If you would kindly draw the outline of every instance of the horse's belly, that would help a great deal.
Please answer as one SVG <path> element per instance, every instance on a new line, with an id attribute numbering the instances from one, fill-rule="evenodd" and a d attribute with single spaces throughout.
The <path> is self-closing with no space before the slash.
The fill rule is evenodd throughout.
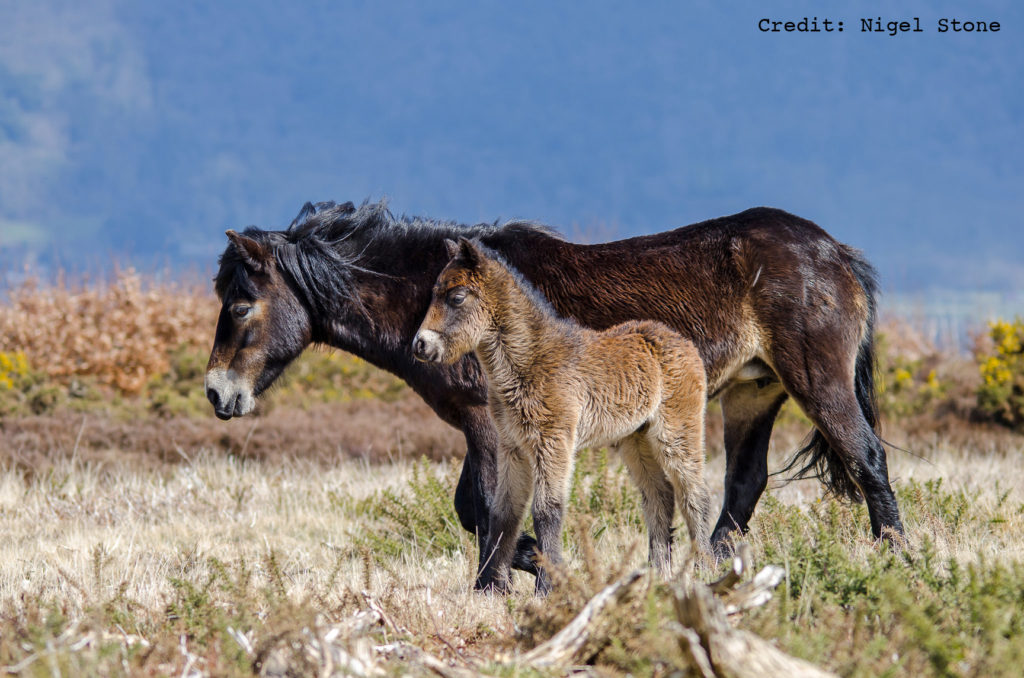
<path id="1" fill-rule="evenodd" d="M 605 447 L 614 445 L 635 432 L 647 422 L 652 414 L 650 407 L 634 408 L 606 409 L 599 412 L 585 412 L 580 425 L 577 447 Z"/>

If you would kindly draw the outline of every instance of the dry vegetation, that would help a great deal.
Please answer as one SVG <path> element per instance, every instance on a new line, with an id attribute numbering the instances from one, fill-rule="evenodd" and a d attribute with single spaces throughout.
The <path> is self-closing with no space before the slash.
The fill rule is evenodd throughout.
<path id="1" fill-rule="evenodd" d="M 526 661 L 530 649 L 558 632 L 603 586 L 642 564 L 645 548 L 638 498 L 618 461 L 597 450 L 586 455 L 577 468 L 566 537 L 568 569 L 551 599 L 537 601 L 524 575 L 508 600 L 471 593 L 476 544 L 459 526 L 450 503 L 463 442 L 398 381 L 349 356 L 316 351 L 304 357 L 256 418 L 225 423 L 211 417 L 199 386 L 217 307 L 204 286 L 150 284 L 126 270 L 108 284 L 27 286 L 0 307 L 0 413 L 0 670 L 29 675 L 355 675 L 426 674 L 561 675 L 567 666 L 541 667 Z M 786 575 L 772 602 L 732 620 L 789 653 L 846 676 L 1017 675 L 1024 652 L 1024 481 L 1018 472 L 1024 440 L 978 407 L 991 357 L 1013 370 L 1013 325 L 980 336 L 976 358 L 945 355 L 904 325 L 889 322 L 882 344 L 882 400 L 888 440 L 910 451 L 892 450 L 889 465 L 908 529 L 909 547 L 897 555 L 875 546 L 864 508 L 821 499 L 816 481 L 773 482 L 747 536 L 758 562 L 782 565 Z M 681 644 L 669 589 L 649 577 L 604 618 L 572 661 L 600 675 L 698 675 Z M 800 412 L 786 409 L 769 459 L 777 469 L 807 430 Z M 709 422 L 709 480 L 720 499 L 723 468 L 720 421 L 713 406 Z M 995 385 L 1012 391 L 1016 375 Z"/>

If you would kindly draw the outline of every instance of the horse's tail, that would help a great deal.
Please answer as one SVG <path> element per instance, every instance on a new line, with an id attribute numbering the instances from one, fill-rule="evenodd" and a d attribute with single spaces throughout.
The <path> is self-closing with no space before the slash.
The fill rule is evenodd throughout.
<path id="1" fill-rule="evenodd" d="M 877 395 L 875 384 L 875 347 L 876 299 L 878 288 L 877 272 L 858 250 L 843 246 L 849 256 L 849 263 L 867 298 L 868 314 L 855 365 L 855 394 L 863 416 L 877 438 L 879 421 Z M 794 478 L 817 477 L 822 481 L 828 492 L 838 497 L 846 497 L 854 501 L 862 500 L 860 490 L 850 477 L 842 459 L 816 427 L 810 435 L 804 447 L 799 450 L 784 470 L 788 472 L 802 462 L 802 467 L 794 474 Z"/>

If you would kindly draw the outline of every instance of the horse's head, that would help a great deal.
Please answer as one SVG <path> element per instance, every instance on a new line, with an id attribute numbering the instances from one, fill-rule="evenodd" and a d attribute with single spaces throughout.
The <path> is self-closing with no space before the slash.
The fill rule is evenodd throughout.
<path id="1" fill-rule="evenodd" d="M 205 377 L 206 393 L 218 417 L 225 420 L 252 412 L 256 399 L 311 342 L 312 331 L 310 314 L 286 280 L 275 255 L 275 239 L 281 239 L 280 233 L 248 229 L 242 234 L 227 230 L 229 244 L 220 259 L 220 268 L 215 279 L 216 291 L 222 302 L 214 342 Z"/>
<path id="2" fill-rule="evenodd" d="M 445 242 L 451 259 L 436 281 L 430 306 L 422 323 L 413 340 L 412 350 L 415 358 L 422 361 L 451 364 L 477 347 L 484 333 L 491 323 L 486 301 L 486 274 L 492 262 L 475 243 L 461 237 L 458 243 L 449 240 Z"/>

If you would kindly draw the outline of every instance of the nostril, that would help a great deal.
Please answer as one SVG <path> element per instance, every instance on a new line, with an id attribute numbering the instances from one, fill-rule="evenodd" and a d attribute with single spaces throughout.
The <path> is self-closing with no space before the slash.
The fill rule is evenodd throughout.
<path id="1" fill-rule="evenodd" d="M 217 407 L 219 403 L 219 397 L 217 392 L 212 388 L 207 388 L 206 395 L 208 399 L 214 407 Z"/>
<path id="2" fill-rule="evenodd" d="M 426 344 L 422 337 L 416 337 L 414 344 L 414 353 L 417 355 L 423 355 L 426 348 Z"/>

